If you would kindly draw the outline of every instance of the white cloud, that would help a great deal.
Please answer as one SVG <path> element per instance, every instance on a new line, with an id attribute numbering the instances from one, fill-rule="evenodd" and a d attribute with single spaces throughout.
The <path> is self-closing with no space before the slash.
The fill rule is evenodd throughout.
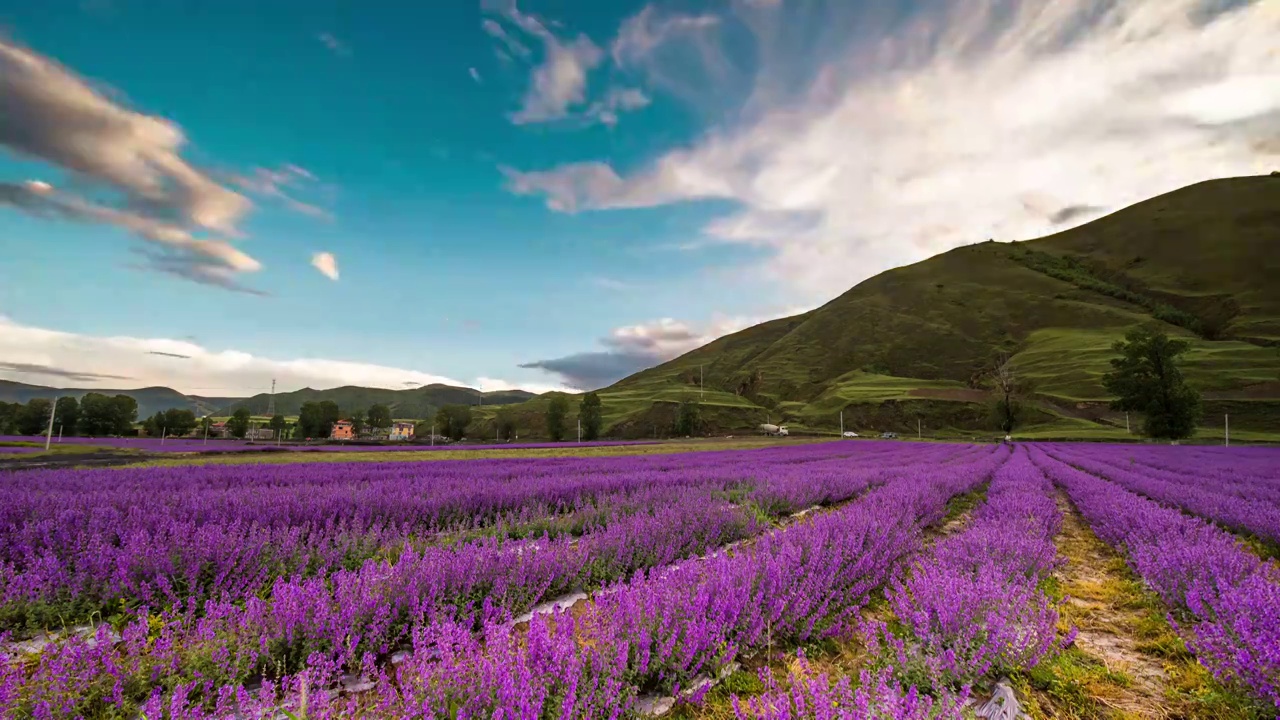
<path id="1" fill-rule="evenodd" d="M 339 279 L 339 272 L 336 259 L 334 255 L 328 252 L 320 252 L 313 255 L 311 261 L 312 266 L 322 274 L 331 280 L 336 281 Z"/>
<path id="2" fill-rule="evenodd" d="M 599 342 L 603 349 L 580 352 L 563 357 L 526 363 L 520 367 L 538 369 L 559 376 L 567 386 L 584 390 L 606 386 L 636 372 L 678 357 L 720 338 L 766 321 L 805 312 L 808 308 L 790 307 L 777 312 L 759 315 L 733 315 L 715 314 L 709 321 L 696 325 L 670 318 L 663 318 L 643 323 L 615 328 Z"/>
<path id="3" fill-rule="evenodd" d="M 65 385 L 73 381 L 77 387 L 119 389 L 166 385 L 185 393 L 214 396 L 248 395 L 266 391 L 274 378 L 281 392 L 307 387 L 323 389 L 349 385 L 395 389 L 435 383 L 476 387 L 485 390 L 523 388 L 537 393 L 554 387 L 544 384 L 524 385 L 491 378 L 478 378 L 470 383 L 438 374 L 367 363 L 315 358 L 280 360 L 262 357 L 235 350 L 211 350 L 189 340 L 81 335 L 22 325 L 0 315 L 0 377 L 36 384 Z"/>
<path id="4" fill-rule="evenodd" d="M 1264 0 L 1132 0 L 1128 2 L 972 0 L 941 2 L 895 24 L 847 2 L 783 3 L 751 18 L 763 59 L 748 103 L 690 147 L 674 150 L 625 176 L 604 162 L 575 163 L 533 173 L 505 169 L 511 192 L 543 195 L 556 211 L 641 207 L 712 198 L 736 201 L 741 209 L 709 224 L 704 234 L 716 242 L 752 244 L 770 251 L 756 272 L 803 301 L 828 298 L 877 272 L 973 241 L 1032 238 L 1203 179 L 1270 171 L 1280 151 L 1274 141 L 1280 123 L 1280 6 Z M 639 65 L 669 42 L 675 31 L 650 15 L 630 21 L 612 47 L 615 59 Z M 795 25 L 808 12 L 808 26 Z"/>
<path id="5" fill-rule="evenodd" d="M 483 83 L 482 77 L 478 69 L 474 67 L 469 67 L 469 73 L 470 77 L 477 83 Z"/>

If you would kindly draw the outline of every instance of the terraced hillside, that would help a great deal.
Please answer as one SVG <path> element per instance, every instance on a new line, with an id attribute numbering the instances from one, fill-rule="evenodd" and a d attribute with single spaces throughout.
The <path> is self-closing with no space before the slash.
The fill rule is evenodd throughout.
<path id="1" fill-rule="evenodd" d="M 846 425 L 867 430 L 916 430 L 917 420 L 934 430 L 982 431 L 990 427 L 986 396 L 977 379 L 999 353 L 1009 354 L 1018 373 L 1036 381 L 1036 406 L 1028 419 L 1034 430 L 1050 436 L 1123 435 L 1124 421 L 1104 408 L 1108 397 L 1098 381 L 1107 368 L 1111 344 L 1133 326 L 1149 322 L 1193 341 L 1187 373 L 1206 396 L 1206 416 L 1219 419 L 1227 411 L 1240 431 L 1280 431 L 1280 176 L 1212 180 L 1157 197 L 1060 234 L 1023 242 L 979 242 L 870 278 L 823 306 L 805 314 L 754 326 L 628 378 L 601 392 L 608 419 L 626 434 L 672 412 L 671 403 L 697 394 L 699 365 L 705 374 L 704 406 L 720 429 L 749 426 L 768 417 L 814 428 L 834 428 L 843 408 Z"/>

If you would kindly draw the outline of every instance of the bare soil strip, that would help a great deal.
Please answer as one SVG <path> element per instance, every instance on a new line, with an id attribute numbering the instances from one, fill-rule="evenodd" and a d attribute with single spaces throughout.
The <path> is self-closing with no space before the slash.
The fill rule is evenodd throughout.
<path id="1" fill-rule="evenodd" d="M 1250 720 L 1263 717 L 1257 705 L 1237 693 L 1223 688 L 1199 665 L 1167 621 L 1168 609 L 1128 567 L 1123 556 L 1098 538 L 1062 491 L 1056 497 L 1063 516 L 1063 528 L 1056 545 L 1067 563 L 1055 574 L 1056 590 L 1066 597 L 1059 628 L 1065 633 L 1073 627 L 1078 630 L 1073 647 L 1017 678 L 1034 718 L 1129 720 L 1201 719 Z"/>

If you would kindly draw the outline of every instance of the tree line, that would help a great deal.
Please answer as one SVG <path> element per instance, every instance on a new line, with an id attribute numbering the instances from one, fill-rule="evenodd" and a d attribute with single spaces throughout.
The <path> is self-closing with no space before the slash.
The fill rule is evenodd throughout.
<path id="1" fill-rule="evenodd" d="M 138 407 L 135 399 L 126 395 L 109 396 L 98 393 L 88 393 L 79 399 L 69 396 L 57 398 L 55 407 L 52 400 L 44 398 L 32 399 L 25 404 L 0 402 L 0 434 L 37 435 L 43 434 L 48 430 L 51 411 L 53 415 L 53 433 L 65 435 L 108 436 L 130 434 L 137 417 Z"/>

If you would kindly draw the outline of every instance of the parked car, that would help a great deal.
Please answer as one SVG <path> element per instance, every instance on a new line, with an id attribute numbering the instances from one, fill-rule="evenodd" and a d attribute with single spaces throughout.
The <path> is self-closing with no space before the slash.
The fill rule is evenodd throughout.
<path id="1" fill-rule="evenodd" d="M 860 436 L 857 433 L 852 431 L 846 431 L 843 433 L 843 437 L 848 438 L 856 438 Z"/>
<path id="2" fill-rule="evenodd" d="M 897 439 L 898 437 L 897 433 L 891 432 L 885 432 L 881 434 L 881 439 Z"/>

